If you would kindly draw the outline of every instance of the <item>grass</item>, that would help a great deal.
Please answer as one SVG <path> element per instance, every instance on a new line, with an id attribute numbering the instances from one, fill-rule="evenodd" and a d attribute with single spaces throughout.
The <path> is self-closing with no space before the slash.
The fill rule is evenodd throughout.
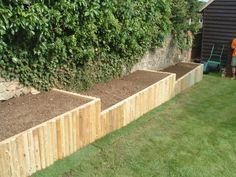
<path id="1" fill-rule="evenodd" d="M 128 126 L 99 140 L 65 159 L 57 162 L 52 166 L 33 175 L 33 177 L 77 177 L 81 176 L 86 177 L 98 176 L 117 177 L 145 176 L 150 177 L 154 176 L 165 177 L 236 177 L 236 82 L 229 79 L 221 78 L 215 75 L 205 76 L 203 81 L 179 95 L 172 100 L 149 113 Z"/>

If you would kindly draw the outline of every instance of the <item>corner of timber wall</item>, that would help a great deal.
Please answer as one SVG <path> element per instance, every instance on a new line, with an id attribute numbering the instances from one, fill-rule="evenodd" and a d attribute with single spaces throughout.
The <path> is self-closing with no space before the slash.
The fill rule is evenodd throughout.
<path id="1" fill-rule="evenodd" d="M 138 118 L 144 114 L 155 108 L 165 102 L 171 99 L 173 96 L 175 84 L 175 74 L 169 74 L 168 76 L 152 85 L 131 96 L 120 102 L 105 110 L 101 112 L 101 116 L 100 120 L 101 122 L 101 129 L 100 136 L 103 136 L 111 132 L 121 128 L 125 126 Z M 151 72 L 156 72 L 154 71 L 148 71 Z"/>
<path id="2" fill-rule="evenodd" d="M 175 87 L 175 95 L 179 94 L 180 93 L 186 89 L 189 88 L 195 84 L 203 79 L 203 64 L 201 64 L 185 62 L 186 63 L 197 66 L 194 69 L 187 73 L 183 76 L 180 78 L 176 80 Z"/>
<path id="3" fill-rule="evenodd" d="M 24 177 L 29 176 L 34 173 L 51 165 L 56 161 L 65 157 L 75 152 L 82 147 L 89 144 L 97 139 L 97 125 L 100 119 L 101 105 L 100 99 L 82 96 L 92 101 L 85 104 L 43 123 L 16 135 L 1 142 L 0 143 L 0 177 Z M 78 93 L 73 95 L 81 97 Z M 61 91 L 70 94 L 74 94 L 69 92 Z"/>
<path id="4" fill-rule="evenodd" d="M 101 112 L 101 101 L 100 99 L 58 90 L 57 91 L 87 98 L 91 100 L 90 102 L 85 104 L 43 123 L 16 135 L 1 142 L 0 143 L 0 177 L 26 177 L 53 164 L 57 160 L 67 157 L 81 148 L 106 135 L 127 125 L 149 111 L 157 107 L 163 103 L 169 100 L 182 91 L 203 79 L 203 66 L 200 64 L 195 64 L 196 66 L 193 70 L 189 72 L 182 77 L 176 80 L 176 73 L 169 73 L 169 75 L 163 79 L 133 95 Z M 157 73 L 159 71 L 148 71 Z"/>

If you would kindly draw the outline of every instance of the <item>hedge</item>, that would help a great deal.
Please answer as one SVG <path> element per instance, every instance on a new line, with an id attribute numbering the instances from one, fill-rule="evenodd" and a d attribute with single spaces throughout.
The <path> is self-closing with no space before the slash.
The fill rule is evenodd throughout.
<path id="1" fill-rule="evenodd" d="M 38 89 L 43 90 L 47 90 L 53 87 L 61 87 L 80 90 L 90 87 L 94 83 L 105 81 L 115 77 L 119 77 L 123 73 L 128 72 L 143 54 L 149 49 L 161 45 L 167 35 L 174 31 L 177 34 L 176 41 L 182 41 L 186 36 L 186 31 L 192 28 L 187 22 L 190 14 L 196 13 L 196 4 L 197 0 L 193 0 L 193 9 L 190 8 L 189 1 L 165 0 L 111 0 L 60 0 L 56 1 L 48 0 L 12 0 L 0 2 L 0 69 L 0 76 L 7 79 L 13 79 L 17 78 L 23 84 L 27 86 L 33 86 Z M 182 8 L 180 3 L 185 4 Z"/>

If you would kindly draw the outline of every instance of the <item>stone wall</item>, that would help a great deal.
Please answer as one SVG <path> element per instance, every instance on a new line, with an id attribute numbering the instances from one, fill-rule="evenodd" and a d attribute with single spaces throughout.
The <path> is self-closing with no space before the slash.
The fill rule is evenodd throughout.
<path id="1" fill-rule="evenodd" d="M 8 100 L 8 99 L 19 96 L 24 94 L 33 93 L 33 94 L 38 92 L 34 89 L 29 87 L 25 87 L 22 85 L 18 83 L 20 82 L 14 81 L 6 81 L 5 79 L 1 78 L 0 79 L 0 101 Z"/>
<path id="2" fill-rule="evenodd" d="M 132 70 L 133 71 L 145 69 L 153 70 L 157 70 L 168 67 L 169 66 L 177 63 L 181 61 L 185 61 L 189 62 L 191 59 L 191 50 L 182 52 L 175 46 L 171 37 L 168 37 L 165 41 L 163 45 L 163 47 L 154 49 L 147 52 L 146 53 L 140 61 L 140 62 L 135 65 Z"/>
<path id="3" fill-rule="evenodd" d="M 179 62 L 182 61 L 190 61 L 191 55 L 191 51 L 189 51 L 181 52 L 173 43 L 172 37 L 168 37 L 165 41 L 162 48 L 158 48 L 148 51 L 140 61 L 140 62 L 135 65 L 132 70 L 133 71 L 145 69 L 154 70 L 158 70 L 169 66 Z M 18 82 L 16 81 L 7 81 L 4 79 L 0 78 L 0 101 L 5 100 L 25 94 L 31 93 L 34 94 L 38 94 L 37 90 L 30 88 L 25 87 Z"/>

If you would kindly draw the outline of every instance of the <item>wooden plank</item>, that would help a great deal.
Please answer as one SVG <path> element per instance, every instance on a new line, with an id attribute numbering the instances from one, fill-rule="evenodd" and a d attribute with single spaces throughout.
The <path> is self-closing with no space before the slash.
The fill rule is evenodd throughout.
<path id="1" fill-rule="evenodd" d="M 39 131 L 40 130 L 36 129 L 32 131 L 33 135 L 34 149 L 35 164 L 36 166 L 36 171 L 40 170 L 42 169 L 41 162 L 40 146 L 39 139 Z"/>
<path id="2" fill-rule="evenodd" d="M 94 140 L 94 131 L 95 133 L 94 126 L 95 122 L 94 121 L 94 114 L 93 116 L 94 112 L 94 109 L 95 107 L 93 103 L 92 105 L 90 105 L 88 112 L 88 123 L 89 137 L 89 143 L 93 142 Z"/>
<path id="3" fill-rule="evenodd" d="M 68 156 L 70 154 L 69 150 L 70 144 L 70 139 L 69 124 L 69 116 L 67 113 L 66 117 L 65 115 L 63 119 L 64 121 L 64 157 Z"/>
<path id="4" fill-rule="evenodd" d="M 109 134 L 110 132 L 110 116 L 111 110 L 108 110 L 110 111 L 106 113 L 106 125 L 105 123 L 106 127 L 106 134 Z"/>
<path id="5" fill-rule="evenodd" d="M 165 98 L 163 103 L 169 100 L 168 97 L 169 99 L 169 87 L 170 81 L 169 83 L 169 78 L 166 78 L 165 83 Z"/>
<path id="6" fill-rule="evenodd" d="M 91 119 L 90 117 L 91 131 L 91 142 L 94 142 L 96 140 L 97 136 L 96 135 L 98 123 L 97 125 L 96 107 L 96 103 L 94 103 L 93 105 L 92 103 L 90 114 Z"/>
<path id="7" fill-rule="evenodd" d="M 164 83 L 162 80 L 159 84 L 159 104 L 160 106 L 163 102 L 164 98 Z"/>
<path id="8" fill-rule="evenodd" d="M 124 127 L 125 111 L 124 104 L 122 104 L 121 107 L 121 124 L 120 122 L 122 128 L 123 127 Z"/>
<path id="9" fill-rule="evenodd" d="M 20 176 L 27 176 L 27 169 L 26 165 L 27 166 L 25 157 L 26 155 L 24 151 L 24 138 L 21 134 L 21 136 L 19 136 L 16 138 L 17 156 L 18 159 L 20 164 L 19 163 L 20 171 Z"/>
<path id="10" fill-rule="evenodd" d="M 196 77 L 196 70 L 193 70 L 190 74 L 190 82 L 189 80 L 190 84 L 189 82 L 190 87 L 194 85 L 196 82 L 195 75 Z"/>
<path id="11" fill-rule="evenodd" d="M 172 93 L 175 91 L 171 88 L 173 88 L 173 76 L 170 76 L 169 83 L 169 87 L 168 96 L 168 100 L 169 100 L 173 97 L 171 96 L 175 93 Z"/>
<path id="12" fill-rule="evenodd" d="M 157 85 L 159 84 L 155 84 L 153 90 L 154 88 L 153 97 L 153 101 L 154 107 L 157 107 L 158 106 L 157 101 L 157 96 L 158 94 L 157 89 Z"/>
<path id="13" fill-rule="evenodd" d="M 92 136 L 94 135 L 92 135 L 93 129 L 92 131 L 93 125 L 93 118 L 92 120 L 93 116 L 90 114 L 92 113 L 92 109 L 93 105 L 91 105 L 87 108 L 86 113 L 86 122 L 87 122 L 86 126 L 87 134 L 86 139 L 87 137 L 86 145 L 92 142 L 93 138 Z"/>
<path id="14" fill-rule="evenodd" d="M 101 113 L 100 121 L 101 131 L 100 136 L 98 137 L 103 137 L 106 133 L 106 124 L 105 126 L 106 120 L 106 111 L 105 113 Z"/>
<path id="15" fill-rule="evenodd" d="M 44 143 L 45 145 L 44 138 L 44 127 L 40 127 L 38 128 L 39 134 L 39 145 L 40 155 L 41 163 L 41 167 L 43 170 L 46 166 L 46 162 L 45 151 Z"/>
<path id="16" fill-rule="evenodd" d="M 65 124 L 65 120 L 64 116 L 62 117 L 61 117 L 60 121 L 61 133 L 61 137 L 62 151 L 62 158 L 66 157 L 66 143 L 65 138 L 66 140 L 65 129 L 66 129 L 65 126 L 66 128 Z"/>
<path id="17" fill-rule="evenodd" d="M 107 117 L 108 113 L 107 111 L 104 115 L 103 113 L 103 120 L 104 118 L 103 123 L 103 135 L 104 137 L 107 133 L 108 132 L 107 127 Z"/>
<path id="18" fill-rule="evenodd" d="M 145 102 L 145 92 L 142 92 L 140 96 L 142 98 L 140 99 L 141 105 L 140 106 L 142 116 L 146 111 L 145 110 L 145 104 L 144 106 Z"/>
<path id="19" fill-rule="evenodd" d="M 113 114 L 112 119 L 112 131 L 114 131 L 118 129 L 117 124 L 117 119 L 118 107 L 112 111 L 112 116 Z"/>
<path id="20" fill-rule="evenodd" d="M 73 141 L 72 146 L 72 153 L 76 152 L 77 148 L 77 134 L 78 130 L 77 132 L 77 126 L 76 115 L 77 111 L 73 111 L 71 117 L 72 115 L 72 143 Z"/>
<path id="21" fill-rule="evenodd" d="M 149 108 L 148 104 L 145 103 L 147 103 L 149 99 L 147 90 L 144 91 L 145 95 L 144 100 L 144 106 L 143 104 L 145 113 L 148 112 L 148 106 Z"/>
<path id="22" fill-rule="evenodd" d="M 36 172 L 36 165 L 34 151 L 35 153 L 34 146 L 34 140 L 32 131 L 29 131 L 27 135 L 28 137 L 28 146 L 29 152 L 30 164 L 29 162 L 30 167 L 29 171 L 29 175 L 31 175 Z"/>
<path id="23" fill-rule="evenodd" d="M 91 129 L 90 124 L 90 118 L 89 114 L 90 108 L 90 104 L 89 107 L 85 108 L 84 109 L 84 119 L 83 117 L 84 121 L 84 132 L 85 130 L 84 138 L 84 142 L 83 147 L 89 144 L 90 142 L 90 135 L 91 131 L 90 127 Z"/>
<path id="24" fill-rule="evenodd" d="M 171 87 L 171 93 L 170 98 L 173 98 L 175 95 L 175 88 L 176 78 L 176 74 L 172 76 Z"/>
<path id="25" fill-rule="evenodd" d="M 128 123 L 128 106 L 126 105 L 128 105 L 127 101 L 125 102 L 124 102 L 123 106 L 124 104 L 124 109 L 123 107 L 124 111 L 124 121 L 123 126 L 126 126 Z"/>
<path id="26" fill-rule="evenodd" d="M 102 134 L 101 119 L 103 118 L 100 117 L 101 113 L 101 100 L 98 100 L 96 103 L 96 111 L 95 109 L 96 113 L 95 111 L 96 117 L 96 126 L 97 124 L 96 134 L 97 138 L 100 138 Z"/>
<path id="27" fill-rule="evenodd" d="M 110 132 L 111 132 L 115 131 L 116 125 L 115 124 L 116 114 L 116 110 L 118 109 L 114 109 L 110 111 L 110 118 L 109 116 L 110 124 Z"/>
<path id="28" fill-rule="evenodd" d="M 104 121 L 105 113 L 101 113 L 100 118 L 101 119 L 97 121 L 101 122 L 98 124 L 100 124 L 100 128 L 101 128 L 100 132 L 97 132 L 99 138 L 103 137 L 104 135 L 104 127 L 105 119 Z"/>
<path id="29" fill-rule="evenodd" d="M 50 136 L 48 130 L 48 126 L 46 123 L 43 127 L 43 137 L 44 145 L 45 161 L 45 167 L 48 167 L 50 164 L 50 154 L 51 154 L 49 146 L 50 146 L 49 137 Z"/>
<path id="30" fill-rule="evenodd" d="M 54 163 L 57 159 L 58 161 L 58 151 L 57 147 L 58 149 L 57 142 L 57 128 L 56 121 L 54 120 L 50 122 L 50 127 L 51 141 L 52 147 L 51 145 L 52 151 L 51 150 L 52 155 L 51 153 L 52 157 L 52 163 Z"/>
<path id="31" fill-rule="evenodd" d="M 30 161 L 29 146 L 27 133 L 25 133 L 22 135 L 23 139 L 23 154 L 24 152 L 23 156 L 24 154 L 25 167 L 27 176 L 29 176 L 31 173 Z"/>
<path id="32" fill-rule="evenodd" d="M 105 116 L 105 134 L 106 136 L 109 132 L 109 115 L 110 111 L 108 111 Z"/>
<path id="33" fill-rule="evenodd" d="M 80 112 L 78 109 L 75 113 L 74 111 L 73 117 L 74 116 L 76 120 L 76 150 L 80 148 L 81 146 L 81 136 L 80 133 L 81 129 L 80 125 L 81 127 L 80 122 L 81 124 L 80 119 Z"/>
<path id="34" fill-rule="evenodd" d="M 153 85 L 150 89 L 150 109 L 151 111 L 154 107 L 155 109 L 156 104 L 155 106 L 155 99 L 154 101 L 155 95 L 154 97 L 155 94 L 154 87 Z"/>
<path id="35" fill-rule="evenodd" d="M 52 122 L 48 122 L 46 125 L 45 129 L 47 132 L 47 145 L 45 146 L 46 150 L 48 153 L 47 152 L 48 159 L 47 159 L 48 161 L 47 166 L 49 166 L 53 164 L 54 162 L 54 158 L 53 160 L 54 152 L 53 154 L 54 149 L 54 145 L 52 128 L 53 128 L 51 124 L 52 124 Z"/>
<path id="36" fill-rule="evenodd" d="M 127 100 L 125 105 L 126 113 L 126 119 L 125 117 L 126 121 L 126 125 L 128 125 L 131 121 L 131 115 L 130 102 L 131 101 Z"/>
<path id="37" fill-rule="evenodd" d="M 12 139 L 10 142 L 10 159 L 11 165 L 10 163 L 11 171 L 11 176 L 14 177 L 20 177 L 20 169 L 19 165 L 20 163 L 18 159 L 17 151 L 17 147 L 15 139 Z M 1 167 L 0 169 L 0 177 L 1 175 Z M 1 158 L 0 160 L 1 161 Z M 1 162 L 0 163 L 1 165 Z"/>
<path id="38" fill-rule="evenodd" d="M 123 118 L 122 113 L 122 105 L 124 104 L 121 104 L 118 108 L 117 121 L 117 129 L 119 129 L 123 127 L 122 124 L 122 116 Z"/>
<path id="39" fill-rule="evenodd" d="M 139 103 L 140 93 L 138 94 L 134 97 L 135 109 L 135 118 L 137 119 L 140 115 L 140 104 Z"/>
<path id="40" fill-rule="evenodd" d="M 4 161 L 5 161 L 5 155 L 4 148 L 4 144 L 1 144 L 0 147 L 0 177 L 3 177 L 7 175 L 5 171 L 6 169 Z"/>
<path id="41" fill-rule="evenodd" d="M 114 130 L 118 130 L 119 128 L 119 106 L 115 109 L 114 116 L 114 126 L 113 124 Z"/>
<path id="42" fill-rule="evenodd" d="M 130 123 L 134 121 L 133 120 L 135 119 L 134 113 L 135 115 L 135 111 L 133 107 L 134 103 L 134 99 L 132 97 L 130 100 L 129 98 L 130 105 L 129 103 L 130 111 Z"/>
<path id="43" fill-rule="evenodd" d="M 142 116 L 143 115 L 142 110 L 142 92 L 141 92 L 138 97 L 138 104 L 137 102 L 138 106 L 138 117 Z"/>
<path id="44" fill-rule="evenodd" d="M 116 130 L 120 129 L 122 126 L 120 125 L 121 113 L 121 106 L 120 104 L 117 108 L 116 117 L 116 122 L 117 126 L 116 124 Z"/>
<path id="45" fill-rule="evenodd" d="M 112 110 L 109 110 L 109 112 L 107 112 L 106 119 L 106 134 L 110 133 L 110 115 Z"/>
<path id="46" fill-rule="evenodd" d="M 118 106 L 117 108 L 113 110 L 113 122 L 112 127 L 113 127 L 112 131 L 116 131 L 118 129 L 117 125 L 118 113 Z"/>
<path id="47" fill-rule="evenodd" d="M 113 110 L 115 109 L 111 110 L 110 110 L 107 118 L 108 124 L 108 133 L 111 133 L 113 129 L 113 124 L 112 126 L 113 122 Z"/>
<path id="48" fill-rule="evenodd" d="M 111 132 L 109 132 L 110 127 L 109 124 L 110 126 L 109 121 L 109 115 L 111 110 L 110 109 L 107 113 L 106 111 L 105 122 L 105 135 L 106 135 Z"/>
<path id="49" fill-rule="evenodd" d="M 0 145 L 0 177 L 4 177 L 5 173 L 4 175 L 4 157 L 2 148 L 4 148 L 2 146 L 4 145 Z"/>
<path id="50" fill-rule="evenodd" d="M 81 109 L 79 113 L 79 129 L 80 143 L 80 148 L 84 146 L 85 142 L 85 137 L 86 133 L 85 126 L 86 126 L 85 121 L 85 110 L 83 109 Z"/>
<path id="51" fill-rule="evenodd" d="M 73 152 L 73 137 L 72 122 L 72 114 L 71 113 L 65 118 L 69 120 L 67 121 L 68 123 L 68 155 L 72 154 Z"/>
<path id="52" fill-rule="evenodd" d="M 57 150 L 58 156 L 57 154 L 58 159 L 62 159 L 63 157 L 63 143 L 62 145 L 63 141 L 62 132 L 61 123 L 61 119 L 57 119 L 59 120 L 56 120 L 56 124 L 57 138 Z"/>
<path id="53" fill-rule="evenodd" d="M 113 118 L 114 116 L 113 121 L 113 131 L 115 131 L 119 129 L 119 125 L 118 121 L 119 117 L 118 118 L 119 114 L 119 106 L 113 111 L 114 115 Z"/>
<path id="54" fill-rule="evenodd" d="M 9 143 L 4 143 L 6 144 L 1 144 L 0 147 L 0 164 L 1 168 L 0 168 L 1 170 L 0 175 L 2 175 L 4 177 L 11 177 L 12 175 L 11 167 L 10 156 L 10 150 Z"/>

